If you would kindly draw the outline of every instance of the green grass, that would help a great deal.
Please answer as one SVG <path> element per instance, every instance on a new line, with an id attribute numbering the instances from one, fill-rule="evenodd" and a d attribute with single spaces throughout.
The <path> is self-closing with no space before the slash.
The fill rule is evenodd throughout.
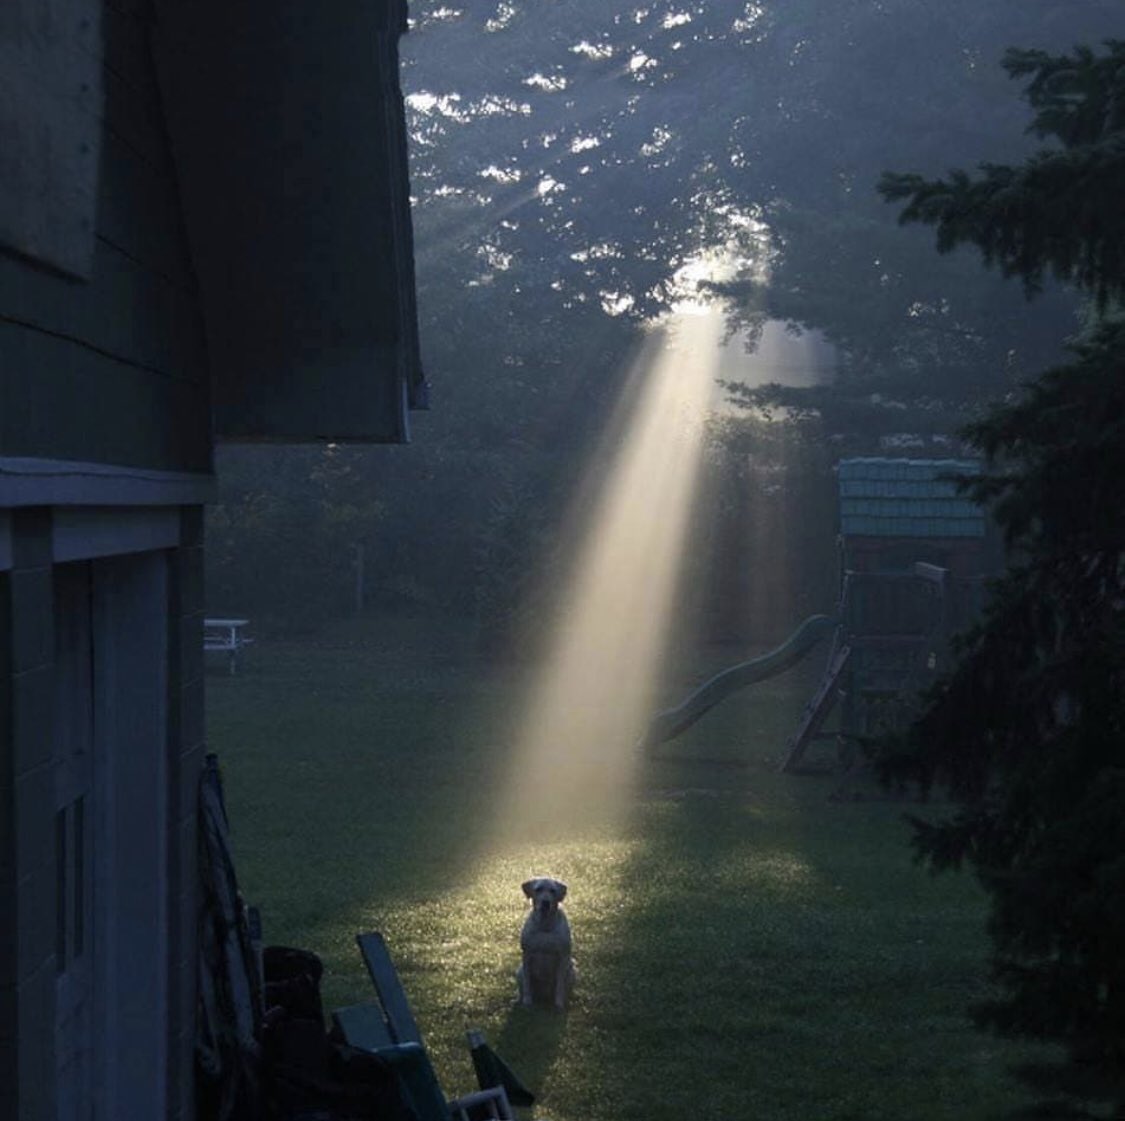
<path id="1" fill-rule="evenodd" d="M 979 1034 L 968 1023 L 965 1007 L 986 994 L 983 897 L 968 877 L 931 877 L 911 864 L 902 805 L 879 799 L 830 801 L 830 777 L 780 775 L 775 764 L 811 685 L 808 675 L 764 684 L 726 702 L 658 758 L 642 764 L 625 823 L 589 822 L 576 832 L 530 845 L 490 848 L 495 782 L 508 757 L 508 707 L 524 685 L 519 671 L 490 669 L 473 661 L 462 635 L 397 622 L 317 645 L 257 645 L 238 678 L 209 677 L 209 739 L 222 760 L 242 890 L 262 907 L 267 941 L 310 947 L 326 960 L 325 999 L 330 1006 L 368 998 L 368 985 L 352 938 L 360 928 L 384 930 L 447 1093 L 473 1088 L 463 1031 L 478 1026 L 541 1096 L 533 1115 L 557 1121 L 859 1119 L 981 1119 L 1001 1116 L 1027 1101 L 1010 1068 L 1052 1054 Z M 566 1015 L 513 1007 L 523 902 L 518 883 L 540 870 L 566 878 L 580 977 L 573 1005 Z"/>

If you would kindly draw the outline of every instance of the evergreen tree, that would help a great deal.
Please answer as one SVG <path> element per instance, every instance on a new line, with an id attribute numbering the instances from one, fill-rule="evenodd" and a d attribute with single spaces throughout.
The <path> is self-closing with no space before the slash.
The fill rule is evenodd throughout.
<path id="1" fill-rule="evenodd" d="M 1042 51 L 1009 51 L 1003 64 L 1012 76 L 1034 75 L 1025 93 L 1036 114 L 1030 131 L 1041 137 L 1055 137 L 1062 145 L 1042 151 L 1018 167 L 985 164 L 978 179 L 956 170 L 947 180 L 927 181 L 916 175 L 885 174 L 879 188 L 888 200 L 910 199 L 899 220 L 937 225 L 939 250 L 945 252 L 965 242 L 979 246 L 987 263 L 999 265 L 1005 275 L 1021 277 L 1030 292 L 1038 292 L 1047 271 L 1093 292 L 1102 310 L 1110 297 L 1120 296 L 1125 285 L 1125 209 L 1122 205 L 1122 185 L 1125 181 L 1125 41 L 1110 40 L 1103 55 L 1080 47 L 1072 55 L 1052 56 Z"/>
<path id="2" fill-rule="evenodd" d="M 900 220 L 936 225 L 939 250 L 968 242 L 1033 292 L 1050 272 L 1093 297 L 1095 322 L 1068 363 L 1045 374 L 1018 399 L 997 408 L 967 432 L 988 463 L 987 473 L 969 489 L 978 501 L 989 504 L 1005 534 L 1011 560 L 980 623 L 961 640 L 957 667 L 929 694 L 920 717 L 899 741 L 882 745 L 880 761 L 885 778 L 947 788 L 959 806 L 951 818 L 914 821 L 917 853 L 935 870 L 970 864 L 990 894 L 993 968 L 1002 996 L 977 1011 L 980 1022 L 1004 1032 L 1064 1041 L 1076 1057 L 1119 1075 L 1125 1055 L 1125 506 L 1125 323 L 1111 310 L 1125 287 L 1125 41 L 1109 41 L 1101 52 L 1082 48 L 1060 58 L 1033 51 L 1010 51 L 1004 63 L 1011 76 L 1031 78 L 1025 93 L 1035 112 L 1033 132 L 1056 143 L 1018 166 L 984 165 L 976 177 L 959 171 L 940 181 L 888 173 L 880 187 L 887 199 L 908 201 Z"/>

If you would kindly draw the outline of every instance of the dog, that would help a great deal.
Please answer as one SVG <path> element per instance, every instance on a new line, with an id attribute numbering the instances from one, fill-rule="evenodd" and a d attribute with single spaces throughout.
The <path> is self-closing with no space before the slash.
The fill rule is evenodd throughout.
<path id="1" fill-rule="evenodd" d="M 520 1004 L 525 1005 L 549 1005 L 560 1010 L 566 1007 L 576 978 L 576 971 L 571 954 L 572 942 L 569 922 L 560 904 L 567 894 L 567 884 L 548 877 L 535 877 L 524 882 L 521 889 L 531 903 L 531 911 L 523 924 L 520 941 L 523 961 L 517 972 Z"/>

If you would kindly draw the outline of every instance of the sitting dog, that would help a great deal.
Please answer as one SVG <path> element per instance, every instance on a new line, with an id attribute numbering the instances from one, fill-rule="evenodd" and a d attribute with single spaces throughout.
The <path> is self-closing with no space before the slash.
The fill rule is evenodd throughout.
<path id="1" fill-rule="evenodd" d="M 572 941 L 568 920 L 560 905 L 567 892 L 566 883 L 547 877 L 535 877 L 524 882 L 521 888 L 530 901 L 532 909 L 523 926 L 521 936 L 522 963 L 517 973 L 520 1001 L 523 1005 L 542 1004 L 561 1009 L 565 1007 L 575 980 L 576 972 L 571 955 Z"/>

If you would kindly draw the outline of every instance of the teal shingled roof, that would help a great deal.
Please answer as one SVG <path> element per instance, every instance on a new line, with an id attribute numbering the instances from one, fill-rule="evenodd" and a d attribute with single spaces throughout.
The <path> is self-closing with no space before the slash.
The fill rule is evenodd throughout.
<path id="1" fill-rule="evenodd" d="M 927 459 L 853 458 L 839 461 L 838 472 L 842 534 L 848 536 L 939 537 L 983 537 L 985 530 L 985 519 L 982 510 L 968 499 L 959 495 L 950 475 L 978 475 L 981 466 L 974 460 Z"/>

